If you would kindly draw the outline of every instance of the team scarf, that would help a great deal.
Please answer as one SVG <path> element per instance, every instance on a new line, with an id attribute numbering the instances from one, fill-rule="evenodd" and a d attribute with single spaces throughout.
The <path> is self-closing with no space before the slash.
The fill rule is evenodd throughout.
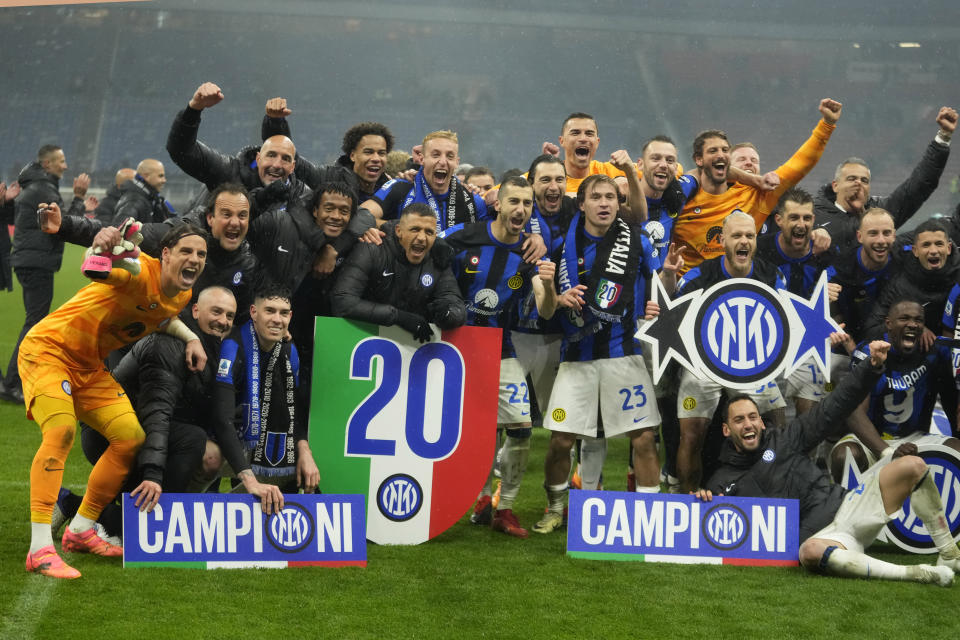
<path id="1" fill-rule="evenodd" d="M 586 305 L 597 319 L 618 324 L 634 303 L 634 284 L 639 268 L 641 244 L 635 231 L 618 216 L 598 244 L 594 261 L 586 282 L 587 289 L 584 295 Z M 586 239 L 581 212 L 577 212 L 572 219 L 566 234 L 561 252 L 559 279 L 561 292 L 580 285 L 579 268 L 584 254 Z"/>
<path id="2" fill-rule="evenodd" d="M 441 232 L 462 222 L 475 222 L 477 218 L 474 200 L 471 193 L 461 186 L 456 176 L 451 176 L 448 198 L 445 224 L 443 224 L 442 213 L 436 197 L 425 180 L 422 167 L 415 176 L 413 185 L 404 202 L 401 211 L 414 202 L 426 203 L 434 212 L 437 218 L 437 231 Z M 457 213 L 466 211 L 466 219 L 458 219 Z"/>
<path id="3" fill-rule="evenodd" d="M 272 477 L 293 475 L 295 471 L 295 441 L 294 428 L 295 420 L 294 397 L 295 382 L 290 355 L 282 341 L 275 344 L 269 355 L 265 371 L 262 371 L 259 345 L 253 324 L 250 320 L 244 327 L 241 334 L 244 350 L 247 355 L 246 378 L 246 394 L 250 409 L 248 422 L 242 436 L 245 448 L 252 452 L 250 461 L 252 470 L 256 475 Z M 271 426 L 270 417 L 271 409 L 274 404 L 274 382 L 277 377 L 281 378 L 285 396 L 281 402 L 285 401 L 287 416 L 275 417 Z M 286 372 L 280 374 L 276 366 L 281 359 Z M 261 377 L 263 381 L 262 402 L 260 395 Z"/>

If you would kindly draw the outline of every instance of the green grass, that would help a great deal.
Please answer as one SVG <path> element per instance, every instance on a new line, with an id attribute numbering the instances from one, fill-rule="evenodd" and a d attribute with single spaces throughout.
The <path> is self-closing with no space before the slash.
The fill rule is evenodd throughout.
<path id="1" fill-rule="evenodd" d="M 799 569 L 669 565 L 570 559 L 565 554 L 565 536 L 561 533 L 518 540 L 461 521 L 438 538 L 417 547 L 368 546 L 368 568 L 211 571 L 160 568 L 123 570 L 117 560 L 71 555 L 69 559 L 84 575 L 79 581 L 55 581 L 25 573 L 23 563 L 29 539 L 28 470 L 39 441 L 39 429 L 24 417 L 22 408 L 0 402 L 0 424 L 6 457 L 0 476 L 0 638 L 168 638 L 174 640 L 247 637 L 388 638 L 558 638 L 841 637 L 850 638 L 909 637 L 953 628 L 955 592 L 925 585 L 842 580 L 809 575 Z M 530 466 L 515 509 L 522 524 L 529 526 L 543 513 L 542 466 L 547 434 L 540 429 L 534 436 Z M 0 357 L 5 361 L 23 318 L 18 292 L 0 310 Z M 605 475 L 608 488 L 624 489 L 625 440 L 612 441 Z M 78 252 L 69 250 L 65 270 L 58 277 L 58 304 L 80 285 Z M 90 467 L 76 446 L 67 463 L 65 485 L 81 492 Z M 919 562 L 921 558 L 887 551 L 879 555 L 894 562 Z"/>

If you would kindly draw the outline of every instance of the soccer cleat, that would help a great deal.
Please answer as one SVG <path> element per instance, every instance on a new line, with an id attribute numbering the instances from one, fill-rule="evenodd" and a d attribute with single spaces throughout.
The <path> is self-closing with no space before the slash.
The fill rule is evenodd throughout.
<path id="1" fill-rule="evenodd" d="M 940 567 L 947 567 L 951 569 L 954 573 L 960 572 L 960 556 L 955 557 L 951 558 L 946 558 L 941 555 L 938 559 L 936 564 Z"/>
<path id="2" fill-rule="evenodd" d="M 65 579 L 73 579 L 81 577 L 81 573 L 77 570 L 64 562 L 57 553 L 53 545 L 48 545 L 32 553 L 28 553 L 26 560 L 25 565 L 27 571 L 37 573 L 51 577 Z"/>
<path id="3" fill-rule="evenodd" d="M 533 531 L 542 534 L 547 534 L 561 528 L 564 523 L 564 518 L 562 513 L 551 511 L 547 511 L 543 517 L 532 527 Z"/>
<path id="4" fill-rule="evenodd" d="M 64 552 L 83 553 L 90 553 L 96 555 L 107 557 L 120 557 L 124 554 L 121 546 L 111 544 L 100 537 L 97 532 L 95 526 L 81 533 L 72 532 L 68 527 L 64 532 L 62 540 L 62 548 Z"/>
<path id="5" fill-rule="evenodd" d="M 911 567 L 915 580 L 922 583 L 936 584 L 940 586 L 947 587 L 951 586 L 954 581 L 954 570 L 947 566 L 938 566 L 921 564 Z"/>
<path id="6" fill-rule="evenodd" d="M 470 521 L 472 524 L 483 525 L 490 525 L 492 518 L 491 496 L 484 495 L 479 498 L 475 504 L 473 512 L 470 517 Z"/>
<path id="7" fill-rule="evenodd" d="M 527 530 L 521 527 L 516 517 L 511 509 L 496 510 L 490 526 L 496 531 L 500 531 L 514 537 L 525 539 L 529 534 Z"/>
<path id="8" fill-rule="evenodd" d="M 55 503 L 51 519 L 51 530 L 54 537 L 56 537 L 64 526 L 71 518 L 67 513 L 63 501 L 66 496 L 70 495 L 70 491 L 62 487 L 59 492 L 57 500 Z"/>
<path id="9" fill-rule="evenodd" d="M 491 499 L 491 504 L 494 509 L 498 508 L 500 500 L 501 492 L 501 485 L 502 483 L 499 479 L 496 484 L 496 488 L 494 493 Z"/>

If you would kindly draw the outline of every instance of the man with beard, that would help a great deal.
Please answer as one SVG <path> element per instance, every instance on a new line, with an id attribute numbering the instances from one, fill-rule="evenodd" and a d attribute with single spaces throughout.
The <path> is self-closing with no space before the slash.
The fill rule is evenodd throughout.
<path id="1" fill-rule="evenodd" d="M 233 331 L 222 343 L 213 394 L 214 419 L 212 432 L 213 440 L 208 444 L 204 462 L 204 469 L 221 469 L 216 475 L 235 475 L 241 482 L 244 491 L 259 497 L 264 514 L 279 513 L 283 508 L 282 492 L 295 493 L 301 488 L 309 493 L 316 489 L 320 476 L 308 442 L 305 400 L 310 391 L 299 381 L 299 359 L 295 345 L 283 341 L 291 318 L 290 293 L 281 287 L 268 283 L 257 292 L 250 310 L 250 320 Z M 221 465 L 225 461 L 230 469 Z"/>
<path id="2" fill-rule="evenodd" d="M 459 163 L 459 145 L 456 132 L 442 130 L 429 133 L 423 140 L 423 165 L 412 182 L 405 180 L 390 180 L 369 199 L 361 203 L 361 208 L 369 210 L 381 225 L 383 220 L 397 219 L 401 211 L 414 202 L 426 203 L 435 213 L 438 233 L 459 224 L 475 222 L 489 218 L 487 208 L 482 199 L 468 190 L 455 178 L 454 173 Z"/>
<path id="3" fill-rule="evenodd" d="M 799 499 L 800 540 L 799 561 L 807 570 L 836 576 L 911 581 L 950 586 L 960 566 L 960 551 L 953 540 L 934 478 L 924 461 L 901 446 L 888 464 L 874 466 L 855 490 L 847 491 L 829 481 L 828 476 L 809 458 L 809 452 L 856 407 L 883 373 L 889 344 L 880 340 L 869 344 L 870 355 L 813 411 L 794 420 L 785 428 L 766 429 L 754 401 L 746 395 L 730 399 L 722 428 L 726 438 L 721 455 L 722 465 L 696 497 L 709 502 L 713 495 Z M 907 498 L 939 550 L 937 565 L 897 565 L 868 557 L 864 552 L 888 522 L 897 516 Z"/>
<path id="4" fill-rule="evenodd" d="M 560 305 L 565 308 L 559 317 L 564 331 L 561 360 L 543 425 L 552 431 L 545 463 L 545 485 L 549 510 L 533 528 L 535 532 L 547 534 L 563 526 L 563 514 L 567 495 L 571 448 L 578 436 L 598 437 L 600 418 L 605 438 L 626 435 L 631 441 L 638 491 L 659 492 L 659 462 L 654 438 L 660 421 L 650 377 L 641 355 L 640 342 L 634 337 L 637 320 L 644 315 L 647 279 L 653 276 L 650 242 L 640 229 L 619 218 L 618 188 L 609 176 L 588 176 L 579 187 L 577 202 L 582 212 L 573 216 L 558 255 L 559 263 Z"/>
<path id="5" fill-rule="evenodd" d="M 500 390 L 497 421 L 499 429 L 505 429 L 506 437 L 500 464 L 502 482 L 500 500 L 497 510 L 491 514 L 491 491 L 493 468 L 475 507 L 473 521 L 479 523 L 490 522 L 493 529 L 515 537 L 526 538 L 529 532 L 521 527 L 512 509 L 527 463 L 532 429 L 529 402 L 524 373 L 517 361 L 509 330 L 515 323 L 519 300 L 532 288 L 538 312 L 542 317 L 551 318 L 556 305 L 553 262 L 540 260 L 536 265 L 525 262 L 522 256 L 523 233 L 533 209 L 533 190 L 524 178 L 518 176 L 507 179 L 500 187 L 496 207 L 499 215 L 492 221 L 457 225 L 447 230 L 443 235 L 454 250 L 454 270 L 466 307 L 468 326 L 500 327 L 504 330 L 501 351 Z"/>
<path id="6" fill-rule="evenodd" d="M 678 169 L 678 154 L 674 143 L 669 137 L 661 135 L 650 139 L 643 145 L 640 163 L 643 179 L 640 185 L 647 204 L 648 215 L 643 227 L 650 236 L 654 249 L 657 269 L 661 268 L 671 242 L 673 226 L 686 201 L 696 193 L 699 187 L 698 181 L 691 176 L 687 175 L 676 177 Z"/>
<path id="7" fill-rule="evenodd" d="M 342 154 L 333 165 L 318 166 L 302 156 L 297 156 L 295 174 L 314 191 L 327 181 L 346 182 L 356 191 L 361 202 L 373 196 L 389 179 L 385 173 L 386 159 L 394 145 L 394 138 L 389 128 L 378 122 L 362 122 L 353 126 L 344 133 L 341 150 Z M 285 98 L 273 98 L 267 102 L 265 115 L 261 130 L 263 141 L 275 135 L 291 136 L 287 117 L 292 113 Z"/>
<path id="8" fill-rule="evenodd" d="M 693 146 L 693 159 L 696 166 L 700 189 L 686 204 L 674 223 L 673 240 L 684 247 L 685 269 L 696 267 L 701 261 L 720 255 L 723 251 L 720 241 L 722 220 L 735 209 L 746 212 L 753 218 L 757 229 L 761 227 L 783 193 L 798 183 L 818 162 L 841 114 L 842 104 L 830 99 L 822 99 L 818 108 L 822 116 L 811 136 L 786 163 L 774 171 L 780 184 L 767 192 L 754 184 L 739 184 L 729 186 L 730 146 L 725 133 L 718 130 L 704 131 L 695 138 Z M 765 176 L 766 185 L 773 186 L 771 177 Z"/>
<path id="9" fill-rule="evenodd" d="M 94 528 L 96 519 L 121 488 L 145 434 L 123 389 L 101 365 L 108 353 L 160 329 L 188 343 L 186 353 L 198 370 L 205 365 L 205 354 L 198 338 L 175 316 L 190 300 L 190 291 L 205 266 L 206 244 L 204 231 L 186 223 L 172 228 L 163 241 L 160 261 L 141 254 L 137 264 L 110 258 L 116 246 L 133 256 L 137 241 L 135 225 L 124 225 L 124 232 L 110 226 L 99 233 L 91 249 L 100 251 L 85 262 L 85 273 L 99 280 L 81 289 L 72 299 L 36 325 L 25 337 L 19 355 L 28 417 L 36 421 L 43 436 L 30 471 L 31 541 L 25 569 L 57 578 L 80 578 L 80 573 L 63 562 L 53 545 L 51 523 L 53 509 L 62 480 L 66 459 L 74 439 L 77 417 L 105 436 L 111 443 L 91 471 L 83 501 L 62 539 L 63 550 L 115 557 L 122 555 L 122 549 L 104 541 Z M 55 204 L 41 203 L 43 208 L 60 208 Z"/>
<path id="10" fill-rule="evenodd" d="M 960 275 L 960 255 L 954 250 L 945 226 L 938 219 L 928 219 L 916 227 L 913 245 L 905 247 L 900 256 L 893 258 L 899 261 L 898 272 L 887 284 L 873 310 L 865 329 L 866 339 L 879 337 L 883 332 L 888 311 L 894 302 L 905 299 L 916 300 L 923 306 L 925 328 L 921 337 L 922 349 L 929 349 L 936 336 L 943 332 L 943 315 L 951 287 Z"/>
<path id="11" fill-rule="evenodd" d="M 774 212 L 775 220 L 780 232 L 760 236 L 757 242 L 757 256 L 779 268 L 785 278 L 787 290 L 804 298 L 810 298 L 822 273 L 826 272 L 830 279 L 835 273 L 832 265 L 834 257 L 833 251 L 815 255 L 811 236 L 814 223 L 813 202 L 812 196 L 802 189 L 795 187 L 784 193 Z M 811 356 L 783 382 L 783 397 L 794 399 L 798 415 L 806 412 L 825 395 L 825 376 Z M 827 284 L 831 301 L 837 299 L 839 285 Z"/>
<path id="12" fill-rule="evenodd" d="M 841 286 L 838 297 L 833 306 L 833 317 L 839 323 L 844 323 L 844 331 L 852 337 L 856 344 L 867 339 L 864 329 L 873 307 L 877 302 L 884 287 L 897 271 L 891 259 L 896 233 L 893 217 L 882 207 L 872 207 L 861 216 L 856 234 L 857 243 L 841 252 L 834 262 L 836 274 L 831 281 Z"/>
<path id="13" fill-rule="evenodd" d="M 849 158 L 838 164 L 832 184 L 823 186 L 815 201 L 815 207 L 818 227 L 825 228 L 830 232 L 834 244 L 843 249 L 853 245 L 860 215 L 872 207 L 881 207 L 889 212 L 898 228 L 914 215 L 936 188 L 949 156 L 949 145 L 958 121 L 957 111 L 949 107 L 941 107 L 936 118 L 939 130 L 936 136 L 928 145 L 923 156 L 910 175 L 888 197 L 871 196 L 871 173 L 865 161 L 856 157 Z"/>
<path id="14" fill-rule="evenodd" d="M 442 330 L 461 326 L 465 320 L 464 303 L 454 275 L 448 267 L 437 265 L 431 252 L 436 238 L 435 215 L 424 203 L 413 203 L 404 210 L 399 220 L 380 245 L 365 243 L 356 247 L 341 268 L 330 297 L 333 315 L 386 326 L 399 325 L 422 342 L 429 341 L 433 335 L 428 323 L 434 323 Z"/>
<path id="15" fill-rule="evenodd" d="M 917 444 L 942 444 L 960 451 L 960 439 L 929 433 L 935 404 L 939 400 L 955 433 L 956 427 L 957 392 L 950 348 L 936 344 L 925 352 L 920 350 L 920 339 L 924 330 L 924 310 L 920 304 L 911 300 L 900 300 L 892 306 L 886 320 L 886 332 L 883 339 L 891 344 L 884 373 L 847 421 L 851 433 L 840 440 L 831 452 L 831 470 L 835 481 L 841 484 L 848 451 L 862 473 L 878 461 L 894 453 L 901 445 L 910 444 L 909 452 L 915 455 Z M 853 362 L 870 358 L 870 345 L 865 341 L 853 351 Z"/>
<path id="16" fill-rule="evenodd" d="M 784 289 L 786 283 L 779 268 L 756 256 L 756 223 L 752 216 L 738 210 L 730 214 L 723 222 L 721 239 L 724 255 L 706 260 L 686 273 L 677 285 L 675 297 L 700 289 L 707 289 L 717 283 L 730 278 L 747 278 L 759 281 L 774 289 Z M 680 429 L 680 438 L 677 453 L 677 472 L 682 492 L 693 491 L 700 486 L 702 475 L 702 455 L 708 427 L 720 402 L 722 386 L 712 381 L 702 380 L 685 368 L 680 378 L 677 400 L 677 410 Z M 764 413 L 773 413 L 775 422 L 782 425 L 784 402 L 777 384 L 773 382 L 751 393 L 757 405 L 764 408 Z M 709 452 L 708 459 L 713 460 L 717 452 Z"/>

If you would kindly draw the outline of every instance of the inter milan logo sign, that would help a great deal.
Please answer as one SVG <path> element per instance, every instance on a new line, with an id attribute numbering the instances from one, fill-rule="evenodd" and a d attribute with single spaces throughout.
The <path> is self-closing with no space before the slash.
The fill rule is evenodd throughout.
<path id="1" fill-rule="evenodd" d="M 753 389 L 789 374 L 812 355 L 829 382 L 830 333 L 841 330 L 830 317 L 825 274 L 808 300 L 784 290 L 776 290 L 756 280 L 735 278 L 670 300 L 658 279 L 654 278 L 652 299 L 660 305 L 660 315 L 640 328 L 636 337 L 649 344 L 653 358 L 654 380 L 658 381 L 671 360 L 675 360 L 700 377 L 730 388 Z"/>

